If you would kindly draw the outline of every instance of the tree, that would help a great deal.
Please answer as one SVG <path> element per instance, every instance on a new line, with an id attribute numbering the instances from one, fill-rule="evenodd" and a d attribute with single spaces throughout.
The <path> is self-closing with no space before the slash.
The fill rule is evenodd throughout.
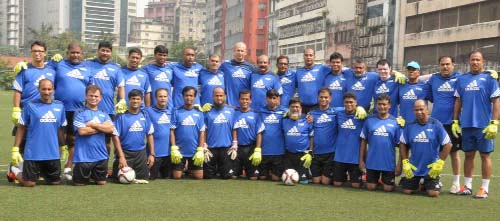
<path id="1" fill-rule="evenodd" d="M 196 41 L 190 40 L 184 40 L 182 41 L 173 43 L 169 50 L 169 61 L 175 61 L 179 62 L 182 61 L 183 54 L 183 50 L 186 48 L 193 48 L 195 51 L 196 57 L 196 61 L 205 67 L 206 63 L 207 57 L 202 51 L 198 49 L 201 44 L 201 43 Z"/>

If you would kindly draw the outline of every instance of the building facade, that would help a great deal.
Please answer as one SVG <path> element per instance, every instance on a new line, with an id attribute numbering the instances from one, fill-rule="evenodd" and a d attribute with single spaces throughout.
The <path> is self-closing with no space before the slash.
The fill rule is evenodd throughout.
<path id="1" fill-rule="evenodd" d="M 24 43 L 25 35 L 25 14 L 24 10 L 25 0 L 0 0 L 0 44 L 18 47 L 19 48 L 23 47 Z"/>
<path id="2" fill-rule="evenodd" d="M 169 24 L 160 22 L 150 18 L 133 18 L 131 25 L 131 34 L 129 37 L 130 43 L 131 43 L 141 48 L 144 57 L 154 55 L 154 48 L 158 45 L 164 45 L 169 49 L 174 40 L 174 28 L 173 24 Z"/>
<path id="3" fill-rule="evenodd" d="M 206 0 L 179 0 L 176 10 L 175 26 L 176 30 L 175 41 L 182 41 L 191 40 L 197 42 L 205 42 L 205 35 L 206 10 Z"/>
<path id="4" fill-rule="evenodd" d="M 43 24 L 52 28 L 52 32 L 49 34 L 56 35 L 68 31 L 69 27 L 69 10 L 70 2 L 65 0 L 48 0 L 44 1 L 34 0 L 25 0 L 25 12 L 27 16 L 25 16 L 25 33 L 26 39 L 25 45 L 29 43 L 29 41 L 34 40 L 30 30 L 39 30 L 42 25 Z"/>

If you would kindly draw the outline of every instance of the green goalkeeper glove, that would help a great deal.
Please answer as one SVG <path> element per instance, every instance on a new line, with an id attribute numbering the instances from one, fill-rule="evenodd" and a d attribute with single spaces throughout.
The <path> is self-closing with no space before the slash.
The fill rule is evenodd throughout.
<path id="1" fill-rule="evenodd" d="M 197 147 L 197 150 L 195 154 L 192 159 L 193 159 L 194 162 L 192 163 L 196 166 L 202 166 L 204 162 L 204 151 L 202 147 Z"/>
<path id="2" fill-rule="evenodd" d="M 249 157 L 249 161 L 250 160 L 252 161 L 252 165 L 255 166 L 261 165 L 260 164 L 262 160 L 261 147 L 255 147 L 253 154 Z"/>
<path id="3" fill-rule="evenodd" d="M 408 159 L 403 159 L 402 162 L 402 169 L 406 178 L 409 179 L 410 179 L 414 177 L 413 171 L 417 169 L 415 166 L 410 163 Z"/>
<path id="4" fill-rule="evenodd" d="M 12 110 L 12 123 L 13 121 L 14 125 L 17 125 L 18 123 L 18 121 L 21 116 L 21 108 L 17 107 L 13 107 Z"/>
<path id="5" fill-rule="evenodd" d="M 367 114 L 364 108 L 360 106 L 357 106 L 356 108 L 355 117 L 359 119 L 361 119 L 361 120 L 366 118 Z"/>
<path id="6" fill-rule="evenodd" d="M 496 137 L 498 130 L 498 121 L 496 120 L 491 120 L 489 125 L 482 131 L 485 135 L 485 138 L 488 139 L 494 139 Z"/>
<path id="7" fill-rule="evenodd" d="M 171 158 L 171 162 L 174 164 L 179 164 L 181 161 L 183 157 L 179 150 L 179 147 L 174 145 L 175 146 L 171 146 L 171 150 L 170 152 Z"/>
<path id="8" fill-rule="evenodd" d="M 126 112 L 127 110 L 127 105 L 125 99 L 120 99 L 118 103 L 115 106 L 115 110 L 117 114 L 121 114 Z"/>
<path id="9" fill-rule="evenodd" d="M 404 119 L 400 116 L 399 115 L 396 119 L 397 123 L 400 127 L 404 127 L 405 125 L 405 119 Z"/>
<path id="10" fill-rule="evenodd" d="M 312 160 L 312 156 L 309 152 L 308 150 L 300 159 L 300 160 L 304 162 L 303 165 L 306 168 L 310 168 Z"/>
<path id="11" fill-rule="evenodd" d="M 406 82 L 406 76 L 403 74 L 397 71 L 393 71 L 395 77 L 395 81 L 400 84 L 405 84 Z"/>
<path id="12" fill-rule="evenodd" d="M 462 131 L 458 120 L 454 120 L 453 119 L 451 128 L 453 136 L 455 136 L 457 138 L 460 136 L 458 135 L 462 133 Z"/>
<path id="13" fill-rule="evenodd" d="M 427 167 L 430 168 L 429 175 L 431 178 L 436 179 L 440 174 L 441 173 L 445 162 L 443 160 L 439 159 L 437 161 L 428 165 Z"/>
<path id="14" fill-rule="evenodd" d="M 498 79 L 498 75 L 497 71 L 493 70 L 486 70 L 486 72 L 489 72 L 491 77 L 495 79 Z"/>
<path id="15" fill-rule="evenodd" d="M 68 158 L 69 154 L 68 147 L 67 145 L 63 145 L 62 147 L 61 145 L 61 161 L 62 161 L 66 162 Z"/>
<path id="16" fill-rule="evenodd" d="M 56 62 L 60 62 L 63 58 L 64 57 L 60 54 L 58 53 L 54 55 L 51 57 L 52 62 L 53 61 Z"/>
<path id="17" fill-rule="evenodd" d="M 20 153 L 19 152 L 19 147 L 15 146 L 13 146 L 11 152 L 12 150 L 12 155 L 11 164 L 16 167 L 19 167 L 19 163 L 24 161 L 23 160 L 23 159 Z"/>
<path id="18" fill-rule="evenodd" d="M 212 104 L 208 103 L 206 103 L 202 106 L 201 110 L 202 108 L 202 112 L 209 112 L 212 108 Z"/>
<path id="19" fill-rule="evenodd" d="M 16 75 L 23 70 L 24 70 L 28 69 L 27 64 L 28 66 L 28 62 L 21 61 L 23 62 L 18 62 L 15 66 L 13 70 L 15 75 Z"/>

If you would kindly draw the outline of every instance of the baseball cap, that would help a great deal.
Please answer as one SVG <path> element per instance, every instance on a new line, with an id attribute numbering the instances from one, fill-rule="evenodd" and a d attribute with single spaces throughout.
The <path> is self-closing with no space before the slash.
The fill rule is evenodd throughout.
<path id="1" fill-rule="evenodd" d="M 416 61 L 412 61 L 408 63 L 406 67 L 408 68 L 409 67 L 419 70 L 420 70 L 420 66 Z"/>

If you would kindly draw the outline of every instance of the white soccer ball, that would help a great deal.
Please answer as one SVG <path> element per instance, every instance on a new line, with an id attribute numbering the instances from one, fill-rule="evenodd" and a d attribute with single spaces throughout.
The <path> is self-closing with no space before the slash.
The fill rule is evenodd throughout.
<path id="1" fill-rule="evenodd" d="M 283 184 L 291 186 L 296 185 L 299 181 L 299 175 L 297 171 L 293 169 L 288 169 L 284 171 L 281 177 Z"/>
<path id="2" fill-rule="evenodd" d="M 135 171 L 130 167 L 123 167 L 118 171 L 118 175 L 117 176 L 120 183 L 125 184 L 129 184 L 133 182 L 136 176 Z"/>

